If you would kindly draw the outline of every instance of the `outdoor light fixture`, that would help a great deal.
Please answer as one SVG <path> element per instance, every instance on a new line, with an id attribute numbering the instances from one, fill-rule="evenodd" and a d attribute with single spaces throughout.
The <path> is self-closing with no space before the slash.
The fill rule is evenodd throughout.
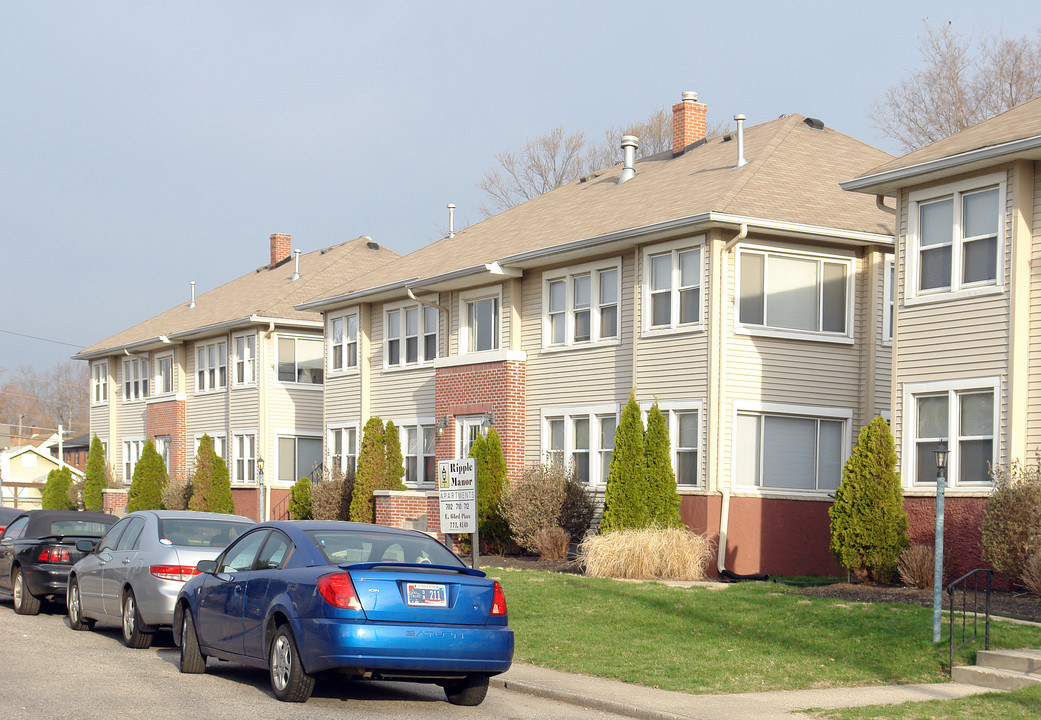
<path id="1" fill-rule="evenodd" d="M 494 412 L 489 411 L 485 412 L 482 420 L 481 427 L 486 430 L 494 426 Z"/>
<path id="2" fill-rule="evenodd" d="M 936 484 L 936 524 L 934 546 L 934 577 L 933 600 L 933 643 L 940 642 L 942 618 L 942 601 L 941 594 L 943 559 L 945 479 L 949 450 L 945 440 L 941 440 L 934 452 L 937 471 Z"/>
<path id="3" fill-rule="evenodd" d="M 449 416 L 446 415 L 440 420 L 436 423 L 435 428 L 436 435 L 441 438 L 445 433 L 450 421 Z"/>
<path id="4" fill-rule="evenodd" d="M 940 475 L 944 475 L 943 471 L 947 468 L 949 452 L 948 446 L 944 440 L 941 440 L 934 452 L 935 458 L 935 463 Z"/>
<path id="5" fill-rule="evenodd" d="M 262 476 L 264 468 L 264 461 L 263 457 L 258 457 L 256 463 L 257 461 L 257 467 L 258 471 Z"/>

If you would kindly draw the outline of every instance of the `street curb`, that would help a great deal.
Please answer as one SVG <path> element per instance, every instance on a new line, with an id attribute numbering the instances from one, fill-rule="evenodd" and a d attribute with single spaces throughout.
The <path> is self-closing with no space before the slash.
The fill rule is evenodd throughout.
<path id="1" fill-rule="evenodd" d="M 497 676 L 490 679 L 491 685 L 510 691 L 542 698 L 555 700 L 577 706 L 643 720 L 687 720 L 689 716 L 680 715 L 658 711 L 575 692 L 566 692 L 521 681 L 511 680 Z"/>

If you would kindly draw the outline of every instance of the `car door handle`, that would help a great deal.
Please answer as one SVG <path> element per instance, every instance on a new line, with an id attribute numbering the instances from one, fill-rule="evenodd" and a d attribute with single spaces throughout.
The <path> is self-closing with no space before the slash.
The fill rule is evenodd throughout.
<path id="1" fill-rule="evenodd" d="M 243 587 L 241 584 L 235 586 L 233 592 L 236 595 L 241 595 L 243 591 Z"/>
<path id="2" fill-rule="evenodd" d="M 131 563 L 131 559 L 127 558 L 122 561 L 123 566 L 124 565 L 128 565 Z"/>

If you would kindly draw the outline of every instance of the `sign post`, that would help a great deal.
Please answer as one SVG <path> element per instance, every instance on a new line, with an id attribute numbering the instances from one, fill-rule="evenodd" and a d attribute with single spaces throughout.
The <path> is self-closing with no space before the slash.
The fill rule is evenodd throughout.
<path id="1" fill-rule="evenodd" d="M 441 530 L 443 534 L 467 533 L 471 534 L 472 557 L 472 567 L 477 570 L 479 553 L 479 541 L 477 529 L 476 464 L 474 457 L 461 460 L 440 461 L 438 465 L 438 482 L 441 523 Z"/>

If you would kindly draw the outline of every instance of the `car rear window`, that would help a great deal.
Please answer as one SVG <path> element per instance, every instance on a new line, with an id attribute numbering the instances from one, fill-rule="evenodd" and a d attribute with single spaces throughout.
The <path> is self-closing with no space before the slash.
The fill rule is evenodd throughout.
<path id="1" fill-rule="evenodd" d="M 100 538 L 109 529 L 110 525 L 99 522 L 72 520 L 57 520 L 51 522 L 48 535 L 88 537 L 93 537 Z"/>
<path id="2" fill-rule="evenodd" d="M 169 518 L 158 520 L 159 541 L 165 545 L 207 548 L 221 548 L 227 546 L 235 539 L 253 526 L 253 522 L 231 520 L 211 519 Z"/>
<path id="3" fill-rule="evenodd" d="M 373 532 L 342 530 L 312 530 L 306 531 L 329 565 L 375 562 L 396 562 L 459 566 L 464 565 L 451 551 L 431 538 L 424 536 L 413 536 Z"/>

